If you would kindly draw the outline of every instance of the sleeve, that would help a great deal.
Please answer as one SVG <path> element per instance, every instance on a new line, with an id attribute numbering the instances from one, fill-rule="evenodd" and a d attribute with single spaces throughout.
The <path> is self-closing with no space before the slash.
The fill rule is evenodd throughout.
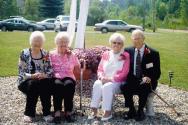
<path id="1" fill-rule="evenodd" d="M 24 51 L 22 51 L 19 58 L 18 67 L 18 81 L 21 82 L 29 78 L 31 78 L 31 74 L 27 72 L 27 67 L 28 69 L 26 61 L 24 54 Z"/>
<path id="2" fill-rule="evenodd" d="M 74 62 L 74 66 L 77 67 L 77 66 L 80 67 L 80 63 L 76 55 L 73 55 Z"/>
<path id="3" fill-rule="evenodd" d="M 126 58 L 124 62 L 122 70 L 118 71 L 117 72 L 113 79 L 113 81 L 117 82 L 121 82 L 126 80 L 127 78 L 128 72 L 129 74 L 130 64 L 130 56 L 127 52 L 126 54 Z"/>
<path id="4" fill-rule="evenodd" d="M 151 78 L 152 78 L 152 79 L 157 81 L 160 77 L 161 73 L 160 64 L 160 57 L 159 52 L 156 52 L 155 56 L 154 57 L 154 62 L 153 60 L 154 64 L 154 72 Z"/>

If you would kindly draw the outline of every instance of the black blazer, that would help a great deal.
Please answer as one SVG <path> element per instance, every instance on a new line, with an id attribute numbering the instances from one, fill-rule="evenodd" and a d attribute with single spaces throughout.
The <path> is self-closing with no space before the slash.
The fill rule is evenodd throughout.
<path id="1" fill-rule="evenodd" d="M 143 77 L 146 76 L 151 78 L 152 88 L 155 89 L 156 89 L 158 81 L 158 78 L 159 80 L 161 74 L 160 63 L 160 59 L 159 52 L 153 49 L 146 45 L 145 44 L 144 54 L 142 60 L 142 75 Z M 127 80 L 127 83 L 132 85 L 137 84 L 139 84 L 134 82 L 139 80 L 134 76 L 134 60 L 135 48 L 133 47 L 129 47 L 131 48 L 125 48 L 125 52 L 126 50 L 130 55 L 130 69 Z"/>

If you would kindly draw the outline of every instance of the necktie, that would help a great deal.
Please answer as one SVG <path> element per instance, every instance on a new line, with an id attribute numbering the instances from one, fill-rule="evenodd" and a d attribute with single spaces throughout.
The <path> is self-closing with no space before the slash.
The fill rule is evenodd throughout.
<path id="1" fill-rule="evenodd" d="M 137 78 L 141 78 L 142 73 L 140 72 L 142 72 L 141 69 L 142 71 L 141 66 L 141 56 L 140 51 L 139 49 L 137 54 L 136 61 L 136 76 Z"/>

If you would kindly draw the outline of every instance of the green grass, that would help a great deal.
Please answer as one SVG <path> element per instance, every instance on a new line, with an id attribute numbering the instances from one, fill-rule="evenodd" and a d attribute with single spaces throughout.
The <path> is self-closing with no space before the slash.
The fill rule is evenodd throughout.
<path id="1" fill-rule="evenodd" d="M 169 84 L 168 75 L 168 71 L 170 70 L 174 71 L 174 78 L 172 84 L 172 86 L 183 89 L 188 90 L 188 78 L 187 80 L 188 74 L 188 33 L 169 32 L 163 31 L 158 31 L 155 33 L 148 31 L 146 33 L 146 40 L 147 44 L 158 50 L 159 50 L 161 59 L 161 66 L 162 74 L 160 80 L 161 83 Z M 12 76 L 17 75 L 17 66 L 18 58 L 20 51 L 24 48 L 25 48 L 29 47 L 29 43 L 28 40 L 30 33 L 26 32 L 0 32 L 0 76 Z M 94 32 L 92 28 L 93 27 L 88 27 L 86 33 L 86 48 L 91 47 L 93 47 L 99 45 L 104 45 L 109 46 L 108 42 L 109 36 L 113 33 L 103 34 L 102 34 L 98 32 Z M 56 33 L 52 32 L 45 32 L 46 38 L 47 40 L 44 47 L 45 49 L 50 50 L 54 48 L 55 46 L 53 41 Z M 131 45 L 130 34 L 131 33 L 122 32 L 126 37 L 126 41 L 125 46 L 127 46 Z"/>

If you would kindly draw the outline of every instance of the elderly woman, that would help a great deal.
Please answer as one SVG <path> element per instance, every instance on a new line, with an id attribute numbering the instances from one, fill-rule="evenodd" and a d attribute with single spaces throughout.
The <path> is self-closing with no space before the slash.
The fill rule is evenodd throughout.
<path id="1" fill-rule="evenodd" d="M 33 121 L 35 116 L 36 108 L 37 101 L 39 96 L 42 104 L 43 117 L 46 122 L 50 122 L 54 119 L 53 118 L 50 114 L 51 114 L 50 110 L 51 106 L 51 86 L 50 79 L 49 79 L 52 75 L 52 69 L 50 65 L 50 62 L 48 58 L 48 53 L 44 50 L 42 49 L 44 41 L 45 41 L 45 37 L 43 33 L 38 31 L 36 31 L 31 34 L 30 39 L 30 43 L 31 47 L 23 50 L 20 55 L 18 69 L 19 70 L 18 85 L 19 90 L 23 92 L 26 96 L 26 105 L 24 115 L 24 121 L 29 123 Z"/>
<path id="2" fill-rule="evenodd" d="M 97 110 L 99 107 L 101 99 L 102 99 L 102 109 L 104 110 L 104 114 L 101 120 L 104 121 L 106 121 L 112 118 L 111 109 L 112 107 L 113 97 L 115 93 L 119 93 L 120 91 L 120 87 L 121 83 L 125 82 L 129 71 L 129 67 L 130 63 L 129 55 L 126 51 L 125 53 L 123 49 L 125 39 L 124 36 L 118 33 L 114 33 L 110 38 L 109 40 L 112 50 L 108 51 L 105 52 L 102 56 L 101 62 L 100 63 L 98 67 L 98 80 L 96 81 L 95 82 L 93 86 L 93 91 L 91 103 L 92 113 L 88 118 L 89 119 L 94 119 L 97 115 Z"/>
<path id="3" fill-rule="evenodd" d="M 59 32 L 55 38 L 56 49 L 50 52 L 50 57 L 52 64 L 53 71 L 54 93 L 53 102 L 54 100 L 54 107 L 55 115 L 54 122 L 56 123 L 60 123 L 61 121 L 62 99 L 63 100 L 64 98 L 64 102 L 65 120 L 68 122 L 72 122 L 74 121 L 71 116 L 73 105 L 73 100 L 75 89 L 75 84 L 76 84 L 75 80 L 76 80 L 74 75 L 73 72 L 75 69 L 79 69 L 80 66 L 78 58 L 69 50 L 68 45 L 70 39 L 67 33 L 65 32 Z"/>

